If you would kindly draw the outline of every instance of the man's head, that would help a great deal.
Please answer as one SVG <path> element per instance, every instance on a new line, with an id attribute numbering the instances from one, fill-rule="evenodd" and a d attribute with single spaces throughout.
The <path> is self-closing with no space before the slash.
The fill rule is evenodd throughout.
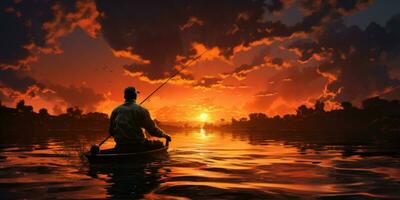
<path id="1" fill-rule="evenodd" d="M 125 100 L 136 100 L 137 96 L 137 92 L 138 93 L 134 87 L 127 87 L 124 91 L 124 96 Z"/>

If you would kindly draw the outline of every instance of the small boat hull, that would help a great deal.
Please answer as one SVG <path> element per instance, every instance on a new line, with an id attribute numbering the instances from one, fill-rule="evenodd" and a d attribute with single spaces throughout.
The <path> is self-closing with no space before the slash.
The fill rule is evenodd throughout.
<path id="1" fill-rule="evenodd" d="M 97 154 L 93 155 L 89 152 L 84 153 L 83 155 L 88 159 L 89 163 L 106 163 L 125 162 L 129 162 L 141 160 L 145 160 L 157 158 L 162 158 L 166 156 L 167 154 L 168 146 L 166 145 L 161 148 L 156 149 L 147 151 L 140 152 L 124 153 L 102 153 L 102 151 L 101 151 Z M 107 152 L 107 150 L 103 150 L 103 152 Z"/>

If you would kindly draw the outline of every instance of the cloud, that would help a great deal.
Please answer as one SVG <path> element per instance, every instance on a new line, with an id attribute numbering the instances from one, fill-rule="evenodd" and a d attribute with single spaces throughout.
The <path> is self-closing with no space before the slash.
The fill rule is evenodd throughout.
<path id="1" fill-rule="evenodd" d="M 49 11 L 49 7 L 41 3 L 38 3 L 35 8 L 29 0 L 22 3 L 16 4 L 8 0 L 0 2 L 0 21 L 3 27 L 7 27 L 7 29 L 0 31 L 0 66 L 9 65 L 16 65 L 26 59 L 30 56 L 30 51 L 28 46 L 35 43 L 40 45 L 44 43 L 45 34 L 40 26 L 44 20 L 51 18 L 51 14 L 36 15 L 35 12 L 30 13 L 22 12 L 26 10 L 25 6 L 34 10 L 39 9 L 43 11 L 43 13 L 52 13 L 45 11 Z M 35 19 L 29 23 L 29 22 L 33 17 Z"/>
<path id="2" fill-rule="evenodd" d="M 70 3 L 73 5 L 64 5 L 60 3 L 52 5 L 51 9 L 54 15 L 53 19 L 42 24 L 43 28 L 47 33 L 46 36 L 46 41 L 47 45 L 57 45 L 57 39 L 64 36 L 69 33 L 70 33 L 78 27 L 85 31 L 90 37 L 95 37 L 100 29 L 100 24 L 96 20 L 99 15 L 94 1 L 86 0 L 82 0 L 78 1 L 73 1 Z"/>
<path id="3" fill-rule="evenodd" d="M 230 75 L 234 77 L 238 80 L 242 80 L 246 78 L 247 74 L 253 71 L 258 69 L 260 67 L 257 65 L 253 65 L 243 64 L 233 70 L 231 73 L 226 73 L 223 75 Z"/>
<path id="4" fill-rule="evenodd" d="M 105 96 L 101 94 L 96 93 L 93 89 L 85 86 L 73 86 L 73 85 L 66 87 L 67 86 L 57 85 L 49 85 L 49 88 L 53 91 L 55 96 L 63 100 L 67 103 L 68 106 L 76 106 L 81 108 L 85 110 L 86 111 L 95 111 L 99 103 L 100 103 L 106 100 Z"/>
<path id="5" fill-rule="evenodd" d="M 17 71 L 10 69 L 0 69 L 0 86 L 5 87 L 7 87 L 17 91 L 25 93 L 31 87 L 35 85 L 40 86 L 38 87 L 43 88 L 43 85 L 39 83 L 34 79 L 29 76 L 23 74 L 23 72 Z"/>
<path id="6" fill-rule="evenodd" d="M 220 55 L 227 57 L 232 55 L 235 47 L 239 45 L 247 46 L 253 42 L 265 37 L 264 24 L 262 20 L 266 5 L 264 1 L 257 0 L 255 1 L 215 1 L 211 4 L 201 1 L 157 1 L 157 5 L 151 1 L 123 1 L 119 2 L 97 1 L 97 7 L 101 15 L 100 21 L 102 33 L 114 51 L 130 51 L 130 55 L 138 55 L 141 59 L 150 61 L 147 63 L 136 63 L 124 68 L 134 73 L 140 72 L 150 80 L 163 79 L 176 71 L 175 66 L 178 65 L 177 57 L 188 57 L 196 55 L 195 43 L 203 45 L 208 48 L 218 47 Z M 270 12 L 282 9 L 280 1 L 274 1 L 267 6 Z"/>
<path id="7" fill-rule="evenodd" d="M 275 51 L 279 48 L 278 47 L 272 48 L 272 45 L 271 45 L 267 47 L 261 45 L 261 49 L 258 52 L 251 60 L 248 64 L 243 64 L 237 67 L 233 70 L 231 72 L 223 73 L 220 75 L 223 77 L 231 76 L 237 79 L 238 80 L 242 80 L 246 79 L 248 74 L 250 73 L 261 69 L 270 67 L 279 70 L 293 66 L 289 63 L 289 60 L 291 60 L 290 56 L 286 56 L 285 58 L 277 57 L 275 56 L 282 54 L 282 51 L 272 53 L 270 52 Z"/>
<path id="8" fill-rule="evenodd" d="M 81 86 L 71 86 L 67 87 L 57 84 L 44 84 L 31 77 L 20 70 L 6 69 L 0 69 L 0 96 L 2 101 L 12 102 L 21 99 L 25 99 L 40 98 L 49 102 L 56 102 L 60 103 L 60 101 L 67 106 L 77 106 L 87 111 L 95 111 L 98 104 L 106 100 L 104 95 L 96 93 L 92 88 Z"/>
<path id="9" fill-rule="evenodd" d="M 268 84 L 265 86 L 265 90 L 257 92 L 250 101 L 245 104 L 244 109 L 250 112 L 266 112 L 272 115 L 293 112 L 296 107 L 301 104 L 307 103 L 314 100 L 319 99 L 323 96 L 326 84 L 329 81 L 318 72 L 316 67 L 305 67 L 301 68 L 291 67 L 292 68 L 274 69 L 276 73 L 266 80 Z"/>
<path id="10" fill-rule="evenodd" d="M 99 15 L 94 1 L 86 0 L 81 0 L 63 1 L 59 0 L 51 1 L 19 1 L 5 0 L 0 2 L 0 22 L 6 29 L 0 31 L 0 73 L 1 99 L 11 102 L 21 99 L 36 99 L 41 98 L 50 102 L 61 101 L 66 105 L 86 107 L 89 110 L 93 110 L 96 103 L 103 100 L 101 95 L 95 93 L 92 89 L 84 87 L 65 87 L 56 84 L 52 85 L 42 83 L 28 75 L 29 63 L 37 60 L 40 53 L 62 53 L 62 51 L 58 46 L 58 39 L 72 32 L 77 28 L 84 30 L 90 37 L 95 37 L 100 28 L 97 18 Z"/>
<path id="11" fill-rule="evenodd" d="M 258 54 L 254 56 L 255 57 L 251 60 L 250 64 L 243 64 L 235 68 L 233 71 L 226 73 L 220 75 L 224 77 L 229 76 L 235 77 L 238 80 L 242 80 L 246 78 L 247 74 L 251 72 L 260 69 L 266 61 L 266 59 L 264 59 L 268 56 L 270 51 L 269 48 L 263 47 L 258 53 Z"/>
<path id="12" fill-rule="evenodd" d="M 0 101 L 2 106 L 4 102 L 9 102 L 10 101 L 9 97 L 6 96 L 1 89 L 0 87 Z"/>
<path id="13" fill-rule="evenodd" d="M 39 53 L 62 53 L 57 44 L 59 39 L 77 28 L 84 30 L 88 35 L 95 37 L 100 31 L 110 46 L 115 57 L 131 58 L 133 64 L 122 66 L 127 74 L 149 83 L 160 83 L 177 71 L 182 63 L 208 49 L 210 51 L 200 60 L 210 60 L 217 59 L 232 63 L 236 53 L 242 53 L 256 46 L 291 43 L 286 48 L 298 54 L 298 61 L 291 61 L 287 56 L 262 52 L 250 62 L 235 64 L 236 68 L 224 74 L 204 77 L 196 80 L 189 70 L 185 70 L 170 82 L 174 84 L 181 84 L 198 88 L 232 88 L 222 83 L 227 75 L 234 77 L 240 81 L 246 78 L 248 74 L 267 67 L 275 74 L 265 75 L 265 81 L 269 83 L 264 90 L 258 92 L 254 97 L 262 108 L 270 109 L 274 107 L 283 110 L 290 108 L 297 103 L 323 95 L 331 97 L 336 101 L 349 100 L 357 101 L 371 95 L 387 94 L 395 95 L 399 84 L 399 78 L 392 75 L 398 70 L 398 63 L 393 60 L 399 57 L 400 31 L 399 16 L 394 17 L 384 26 L 373 23 L 364 30 L 354 26 L 346 27 L 341 20 L 342 16 L 349 15 L 362 9 L 370 4 L 370 0 L 303 0 L 293 4 L 288 1 L 273 0 L 237 1 L 148 1 L 88 1 L 84 0 L 64 1 L 19 1 L 3 0 L 0 4 L 0 21 L 8 30 L 0 32 L 0 81 L 2 85 L 2 99 L 17 94 L 62 100 L 66 105 L 90 108 L 105 100 L 103 95 L 83 86 L 68 86 L 44 84 L 23 73 L 24 65 L 36 59 Z M 289 5 L 301 8 L 303 18 L 293 25 L 287 25 L 279 21 L 270 21 L 266 16 L 266 12 L 277 14 Z M 285 102 L 291 104 L 285 107 L 281 106 Z M 319 62 L 318 66 L 314 66 L 314 62 Z M 309 67 L 303 69 L 303 64 Z"/>
<path id="14" fill-rule="evenodd" d="M 195 83 L 191 84 L 195 87 L 193 88 L 234 88 L 234 86 L 230 85 L 223 84 L 223 78 L 219 77 L 210 76 L 207 76 L 197 80 Z"/>
<path id="15" fill-rule="evenodd" d="M 341 18 L 342 16 L 351 14 L 362 9 L 368 5 L 373 1 L 371 0 L 328 0 L 330 1 L 322 0 L 302 0 L 301 3 L 301 7 L 305 14 L 305 16 L 302 21 L 296 24 L 292 28 L 292 32 L 296 32 L 300 31 L 309 32 L 313 30 L 313 28 L 321 26 L 325 22 Z"/>
<path id="16" fill-rule="evenodd" d="M 0 22 L 5 29 L 0 32 L 0 67 L 18 66 L 17 67 L 23 66 L 35 60 L 38 52 L 47 53 L 60 53 L 61 51 L 57 44 L 57 39 L 79 27 L 91 36 L 95 36 L 96 32 L 100 29 L 100 25 L 95 20 L 99 14 L 93 1 L 80 0 L 70 1 L 19 1 L 5 0 L 0 2 Z"/>
<path id="17" fill-rule="evenodd" d="M 288 47 L 297 50 L 300 54 L 300 60 L 306 60 L 316 55 L 322 55 L 324 58 L 319 65 L 318 70 L 321 74 L 330 79 L 326 92 L 338 101 L 353 101 L 358 102 L 367 97 L 384 93 L 387 88 L 396 87 L 400 84 L 400 80 L 390 76 L 390 72 L 399 67 L 398 63 L 392 61 L 399 56 L 400 44 L 400 14 L 390 19 L 385 26 L 381 26 L 375 23 L 371 23 L 364 31 L 356 26 L 346 27 L 341 20 L 336 20 L 324 26 L 319 33 L 315 35 L 314 41 L 302 41 L 293 43 Z"/>

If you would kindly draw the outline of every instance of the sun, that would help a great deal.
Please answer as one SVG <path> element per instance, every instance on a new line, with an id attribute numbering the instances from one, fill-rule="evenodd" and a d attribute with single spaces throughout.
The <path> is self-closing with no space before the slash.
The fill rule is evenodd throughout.
<path id="1" fill-rule="evenodd" d="M 203 114 L 202 112 L 199 116 L 199 120 L 203 122 L 206 122 L 207 121 L 209 117 L 208 114 L 203 112 Z"/>

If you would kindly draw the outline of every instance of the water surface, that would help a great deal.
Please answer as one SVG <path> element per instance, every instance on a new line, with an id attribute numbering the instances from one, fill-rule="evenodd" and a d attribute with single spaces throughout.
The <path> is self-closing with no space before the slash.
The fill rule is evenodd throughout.
<path id="1" fill-rule="evenodd" d="M 283 199 L 291 198 L 318 199 L 400 199 L 400 164 L 397 146 L 376 142 L 356 140 L 352 142 L 330 139 L 321 143 L 314 140 L 294 139 L 294 136 L 280 137 L 263 133 L 246 133 L 198 130 L 173 132 L 168 156 L 164 158 L 145 162 L 129 163 L 116 163 L 109 165 L 90 165 L 80 156 L 81 152 L 103 139 L 105 135 L 98 133 L 78 133 L 16 134 L 0 137 L 0 199 L 89 199 L 94 198 L 135 199 L 139 198 L 152 199 Z M 112 147 L 114 142 L 108 141 L 103 148 Z"/>

